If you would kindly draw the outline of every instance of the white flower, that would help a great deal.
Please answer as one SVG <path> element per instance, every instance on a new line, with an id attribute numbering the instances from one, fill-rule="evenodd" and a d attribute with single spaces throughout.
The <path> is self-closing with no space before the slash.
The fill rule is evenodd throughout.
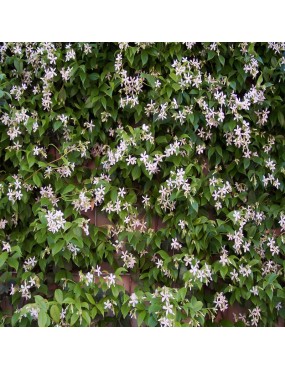
<path id="1" fill-rule="evenodd" d="M 171 305 L 167 300 L 166 303 L 162 308 L 166 311 L 166 315 L 169 314 L 174 314 L 173 309 L 172 311 L 173 305 Z"/>
<path id="2" fill-rule="evenodd" d="M 108 288 L 109 288 L 113 285 L 115 285 L 115 280 L 116 276 L 115 275 L 111 273 L 109 276 L 104 277 L 104 278 L 106 281 Z"/>
<path id="3" fill-rule="evenodd" d="M 177 240 L 177 238 L 173 238 L 171 244 L 171 249 L 179 250 L 183 247 L 182 246 Z"/>
<path id="4" fill-rule="evenodd" d="M 217 293 L 216 297 L 214 301 L 215 305 L 216 303 L 215 307 L 219 309 L 223 312 L 223 311 L 227 310 L 228 306 L 228 301 L 222 291 L 221 293 Z"/>
<path id="5" fill-rule="evenodd" d="M 40 148 L 37 146 L 35 146 L 33 150 L 33 154 L 36 155 L 38 155 L 40 151 Z"/>
<path id="6" fill-rule="evenodd" d="M 285 231 L 285 215 L 283 214 L 281 214 L 281 217 L 279 223 L 281 227 L 281 230 L 284 231 Z"/>
<path id="7" fill-rule="evenodd" d="M 67 308 L 65 309 L 62 308 L 61 311 L 60 316 L 60 320 L 64 320 L 64 319 L 66 315 Z"/>
<path id="8" fill-rule="evenodd" d="M 253 286 L 251 290 L 250 291 L 252 294 L 257 296 L 258 294 L 258 286 Z"/>
<path id="9" fill-rule="evenodd" d="M 249 316 L 251 319 L 251 325 L 256 326 L 257 326 L 258 323 L 261 316 L 261 311 L 259 307 L 257 305 L 257 307 L 251 310 L 249 308 Z"/>
<path id="10" fill-rule="evenodd" d="M 5 227 L 8 222 L 7 220 L 3 219 L 1 219 L 0 222 L 0 229 L 5 229 Z"/>
<path id="11" fill-rule="evenodd" d="M 222 206 L 221 201 L 220 203 L 219 201 L 215 203 L 215 206 L 217 210 L 218 210 L 222 208 Z"/>
<path id="12" fill-rule="evenodd" d="M 86 279 L 86 285 L 89 286 L 89 284 L 93 283 L 94 279 L 94 275 L 90 272 L 88 272 L 85 277 Z"/>
<path id="13" fill-rule="evenodd" d="M 92 132 L 94 127 L 96 126 L 94 125 L 92 119 L 90 122 L 86 122 L 83 124 L 85 128 L 86 126 L 87 130 L 88 128 L 90 132 Z"/>
<path id="14" fill-rule="evenodd" d="M 16 289 L 12 283 L 10 289 L 11 290 L 10 295 L 14 295 L 16 291 Z"/>
<path id="15" fill-rule="evenodd" d="M 159 259 L 155 262 L 155 263 L 158 269 L 159 268 L 163 266 L 163 260 Z"/>
<path id="16" fill-rule="evenodd" d="M 215 184 L 216 184 L 218 180 L 216 178 L 212 177 L 209 181 L 210 186 L 215 186 Z"/>
<path id="17" fill-rule="evenodd" d="M 73 257 L 77 256 L 77 254 L 80 250 L 79 248 L 72 243 L 68 243 L 67 245 L 67 249 L 72 253 Z"/>
<path id="18" fill-rule="evenodd" d="M 25 272 L 32 270 L 35 266 L 37 262 L 36 258 L 35 257 L 32 257 L 28 258 L 24 263 L 24 267 L 23 265 Z"/>
<path id="19" fill-rule="evenodd" d="M 113 305 L 110 300 L 108 300 L 104 302 L 104 309 L 106 310 L 113 309 Z"/>
<path id="20" fill-rule="evenodd" d="M 134 307 L 136 306 L 138 302 L 138 298 L 136 294 L 134 293 L 132 293 L 130 297 L 129 306 L 130 304 L 133 308 Z"/>
<path id="21" fill-rule="evenodd" d="M 161 292 L 161 299 L 163 303 L 164 301 L 167 302 L 169 301 L 169 298 L 172 298 L 172 294 L 170 294 L 165 288 L 165 290 Z"/>
<path id="22" fill-rule="evenodd" d="M 132 165 L 136 164 L 136 158 L 129 155 L 129 156 L 127 159 L 126 157 L 126 161 L 128 165 Z"/>
<path id="23" fill-rule="evenodd" d="M 3 248 L 2 246 L 2 251 L 7 251 L 9 254 L 11 251 L 11 245 L 7 242 L 2 241 L 4 242 L 2 242 Z"/>
<path id="24" fill-rule="evenodd" d="M 276 179 L 273 181 L 273 184 L 278 190 L 280 185 L 281 184 L 278 179 Z"/>
<path id="25" fill-rule="evenodd" d="M 202 154 L 206 148 L 205 144 L 201 145 L 197 145 L 196 150 L 197 154 Z"/>
<path id="26" fill-rule="evenodd" d="M 32 287 L 36 285 L 36 278 L 31 276 L 29 280 L 29 282 L 31 286 Z"/>
<path id="27" fill-rule="evenodd" d="M 14 185 L 16 190 L 17 189 L 21 189 L 22 186 L 20 181 L 17 179 L 16 178 Z"/>
<path id="28" fill-rule="evenodd" d="M 187 222 L 183 220 L 179 220 L 178 226 L 179 224 L 179 226 L 182 230 L 186 228 L 184 227 L 189 224 Z"/>
<path id="29" fill-rule="evenodd" d="M 45 216 L 47 220 L 48 224 L 48 230 L 54 233 L 58 232 L 60 229 L 64 229 L 64 224 L 65 226 L 66 221 L 63 217 L 64 215 L 62 211 L 58 210 L 51 210 L 53 211 L 48 211 L 46 215 Z"/>
<path id="30" fill-rule="evenodd" d="M 270 250 L 273 256 L 276 254 L 278 255 L 280 251 L 278 246 L 277 246 L 275 241 L 274 238 L 268 238 L 268 241 L 267 246 L 271 247 L 270 248 Z"/>
<path id="31" fill-rule="evenodd" d="M 235 220 L 236 223 L 240 218 L 241 216 L 240 217 L 240 212 L 239 211 L 235 211 L 233 212 L 233 216 Z"/>
<path id="32" fill-rule="evenodd" d="M 118 196 L 123 198 L 126 194 L 125 188 L 119 188 Z"/>
<path id="33" fill-rule="evenodd" d="M 146 207 L 150 205 L 150 198 L 146 195 L 147 196 L 142 196 L 142 200 L 143 198 L 142 202 L 144 205 Z"/>
<path id="34" fill-rule="evenodd" d="M 97 265 L 95 270 L 94 271 L 97 275 L 99 278 L 102 274 L 101 269 L 101 267 Z"/>
<path id="35" fill-rule="evenodd" d="M 244 267 L 242 263 L 239 268 L 239 273 L 244 277 L 248 277 L 251 273 L 252 272 L 250 266 L 248 265 Z"/>
<path id="36" fill-rule="evenodd" d="M 219 262 L 223 265 L 221 266 L 225 266 L 229 264 L 230 263 L 228 258 L 228 254 L 227 253 L 223 253 L 220 257 L 220 261 Z"/>
<path id="37" fill-rule="evenodd" d="M 64 68 L 63 67 L 60 71 L 62 78 L 64 81 L 68 81 L 70 79 L 71 75 L 72 68 L 68 67 L 67 70 Z"/>
<path id="38" fill-rule="evenodd" d="M 140 157 L 140 158 L 143 163 L 147 163 L 146 162 L 149 156 L 146 152 L 145 152 L 141 154 Z"/>
<path id="39" fill-rule="evenodd" d="M 150 131 L 149 130 L 149 126 L 148 126 L 145 124 L 142 125 L 142 130 L 146 132 Z"/>
<path id="40" fill-rule="evenodd" d="M 171 325 L 171 320 L 165 317 L 163 317 L 158 320 L 160 322 L 160 326 L 163 327 L 170 327 Z"/>
<path id="41" fill-rule="evenodd" d="M 86 193 L 86 191 L 81 191 L 78 198 L 74 201 L 72 203 L 77 211 L 82 211 L 87 212 L 91 207 L 91 202 L 89 198 L 85 195 Z"/>
<path id="42" fill-rule="evenodd" d="M 31 307 L 33 308 L 30 308 L 29 312 L 30 312 L 32 319 L 37 320 L 38 318 L 38 316 L 40 309 L 38 308 Z"/>
<path id="43" fill-rule="evenodd" d="M 161 82 L 158 80 L 156 80 L 155 83 L 155 87 L 158 88 L 161 86 Z"/>
<path id="44" fill-rule="evenodd" d="M 84 232 L 88 237 L 89 234 L 89 225 L 90 219 L 86 219 L 82 222 L 81 226 Z"/>

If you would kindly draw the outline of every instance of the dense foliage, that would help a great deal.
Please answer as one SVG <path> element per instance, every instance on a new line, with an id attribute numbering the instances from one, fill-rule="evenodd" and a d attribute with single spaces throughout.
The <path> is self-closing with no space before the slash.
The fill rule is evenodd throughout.
<path id="1" fill-rule="evenodd" d="M 285 120 L 284 91 L 285 43 L 1 43 L 0 50 L 0 320 L 2 326 L 127 326 L 131 325 L 162 326 L 229 325 L 273 326 L 285 319 L 284 260 L 285 200 L 284 196 L 285 154 Z"/>

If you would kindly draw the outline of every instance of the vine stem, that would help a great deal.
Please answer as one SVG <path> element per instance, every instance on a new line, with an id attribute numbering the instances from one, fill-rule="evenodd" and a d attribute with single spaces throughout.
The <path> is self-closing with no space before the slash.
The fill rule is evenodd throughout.
<path id="1" fill-rule="evenodd" d="M 50 166 L 49 165 L 58 161 L 65 157 L 66 155 L 75 150 L 73 149 L 70 150 L 65 153 L 65 154 L 58 158 L 50 162 L 48 162 L 46 167 Z M 40 168 L 34 172 L 28 177 L 23 181 L 26 181 L 33 177 L 33 175 L 39 172 L 40 170 L 41 172 L 42 167 Z"/>

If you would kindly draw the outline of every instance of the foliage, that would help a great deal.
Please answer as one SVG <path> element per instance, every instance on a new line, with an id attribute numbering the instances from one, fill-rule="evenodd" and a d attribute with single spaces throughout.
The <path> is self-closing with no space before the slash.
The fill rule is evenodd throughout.
<path id="1" fill-rule="evenodd" d="M 284 43 L 1 43 L 0 50 L 0 275 L 1 326 L 129 326 L 134 319 L 139 326 L 171 326 L 226 325 L 230 322 L 217 320 L 237 304 L 242 307 L 228 319 L 235 325 L 270 326 L 285 318 L 284 299 L 284 244 L 285 216 L 284 183 L 285 165 Z M 108 216 L 108 222 L 100 226 L 92 221 L 95 212 Z"/>

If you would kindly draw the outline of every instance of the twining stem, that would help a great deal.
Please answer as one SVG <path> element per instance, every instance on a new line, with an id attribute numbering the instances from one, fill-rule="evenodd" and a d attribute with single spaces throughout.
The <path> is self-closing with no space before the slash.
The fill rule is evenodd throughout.
<path id="1" fill-rule="evenodd" d="M 60 160 L 66 156 L 68 154 L 73 151 L 74 151 L 74 147 L 73 149 L 71 149 L 65 153 L 65 154 L 58 158 L 50 162 L 48 162 L 46 167 L 50 166 L 49 165 L 54 163 Z M 42 170 L 42 167 L 32 173 L 29 177 L 28 177 L 23 181 L 26 181 L 33 177 L 33 175 L 37 173 Z M 51 145 L 53 145 L 52 143 Z"/>

